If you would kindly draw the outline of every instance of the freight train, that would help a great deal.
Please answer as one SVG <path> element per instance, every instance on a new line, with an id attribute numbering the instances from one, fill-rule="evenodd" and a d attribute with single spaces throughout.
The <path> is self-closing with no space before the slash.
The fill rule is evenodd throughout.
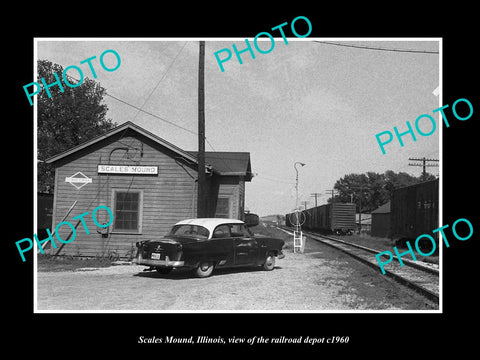
<path id="1" fill-rule="evenodd" d="M 413 185 L 400 188 L 394 190 L 391 197 L 390 232 L 390 236 L 395 243 L 401 245 L 408 240 L 411 244 L 420 234 L 432 234 L 432 230 L 438 229 L 439 207 L 439 179 L 423 182 Z M 425 240 L 425 246 L 431 246 L 430 240 Z M 438 232 L 433 235 L 438 245 Z M 420 243 L 422 249 L 424 245 Z"/>
<path id="2" fill-rule="evenodd" d="M 294 213 L 286 214 L 286 225 L 290 227 L 294 226 L 296 221 L 300 221 L 300 226 L 304 229 L 324 233 L 331 233 L 341 235 L 351 235 L 355 229 L 355 219 L 356 205 L 352 203 L 342 203 L 339 202 L 335 203 L 327 204 L 301 211 L 299 214 Z"/>

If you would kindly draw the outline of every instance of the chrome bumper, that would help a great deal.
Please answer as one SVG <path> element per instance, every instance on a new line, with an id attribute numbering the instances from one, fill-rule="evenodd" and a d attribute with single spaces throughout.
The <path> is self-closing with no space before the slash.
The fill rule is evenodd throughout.
<path id="1" fill-rule="evenodd" d="M 134 259 L 134 263 L 141 265 L 155 266 L 168 267 L 180 267 L 184 266 L 184 261 L 171 261 L 167 255 L 164 260 L 143 259 L 141 255 L 138 256 L 138 257 Z"/>

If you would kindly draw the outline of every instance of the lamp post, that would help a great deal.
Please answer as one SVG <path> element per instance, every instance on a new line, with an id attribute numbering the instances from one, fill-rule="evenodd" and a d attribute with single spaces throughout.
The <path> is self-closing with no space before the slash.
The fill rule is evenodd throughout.
<path id="1" fill-rule="evenodd" d="M 296 183 L 295 187 L 296 193 L 296 204 L 295 208 L 297 211 L 298 207 L 298 173 L 297 164 L 301 165 L 302 167 L 306 165 L 305 163 L 300 162 L 296 162 L 295 161 L 294 166 L 296 173 Z"/>
<path id="2" fill-rule="evenodd" d="M 300 210 L 298 206 L 298 172 L 297 165 L 305 166 L 305 164 L 300 162 L 296 162 L 295 161 L 294 166 L 296 173 L 296 183 L 295 187 L 296 193 L 296 205 L 295 209 L 296 219 L 294 229 L 294 237 L 293 241 L 294 245 L 294 252 L 300 251 L 299 252 L 303 253 L 305 244 L 304 245 L 304 241 L 301 229 Z"/>

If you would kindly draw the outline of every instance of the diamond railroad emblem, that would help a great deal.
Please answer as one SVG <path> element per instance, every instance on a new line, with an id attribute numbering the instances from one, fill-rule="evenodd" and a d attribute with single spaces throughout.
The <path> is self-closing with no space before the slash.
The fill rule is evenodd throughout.
<path id="1" fill-rule="evenodd" d="M 92 183 L 92 178 L 89 178 L 81 172 L 78 172 L 73 175 L 65 178 L 65 182 L 67 182 L 71 184 L 77 189 L 79 189 L 89 183 Z"/>

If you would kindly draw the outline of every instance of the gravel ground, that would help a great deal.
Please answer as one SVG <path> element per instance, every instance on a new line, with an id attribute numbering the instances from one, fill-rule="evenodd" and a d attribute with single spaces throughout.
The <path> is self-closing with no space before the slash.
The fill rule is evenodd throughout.
<path id="1" fill-rule="evenodd" d="M 412 291 L 379 274 L 374 270 L 329 247 L 309 240 L 303 254 L 293 253 L 287 248 L 284 259 L 277 260 L 275 270 L 268 272 L 255 268 L 217 269 L 211 277 L 203 279 L 193 278 L 190 272 L 179 269 L 166 276 L 155 272 L 143 272 L 144 266 L 132 265 L 77 269 L 73 271 L 37 272 L 37 310 L 44 310 L 145 310 L 184 310 L 188 311 L 207 310 L 267 311 L 300 310 L 435 310 L 438 306 Z"/>

